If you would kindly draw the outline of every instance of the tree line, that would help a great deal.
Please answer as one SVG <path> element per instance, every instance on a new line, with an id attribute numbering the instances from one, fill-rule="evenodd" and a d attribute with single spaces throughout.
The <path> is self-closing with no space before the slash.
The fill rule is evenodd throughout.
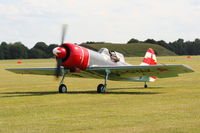
<path id="1" fill-rule="evenodd" d="M 130 39 L 127 43 L 128 44 L 137 44 L 137 43 L 139 44 L 144 43 L 157 44 L 162 46 L 172 51 L 178 55 L 200 55 L 200 39 L 198 39 L 198 38 L 193 41 L 184 41 L 184 39 L 179 39 L 173 42 L 170 42 L 168 43 L 163 40 L 155 41 L 157 40 L 152 39 L 148 39 L 144 41 L 140 41 L 134 38 Z"/>
<path id="2" fill-rule="evenodd" d="M 59 45 L 55 44 L 53 44 L 47 45 L 46 43 L 42 42 L 38 42 L 33 46 L 35 47 L 28 49 L 25 45 L 20 42 L 10 43 L 2 42 L 0 45 L 0 59 L 28 59 L 47 58 L 52 58 L 53 56 L 52 50 Z M 157 44 L 162 46 L 174 52 L 179 55 L 200 55 L 200 39 L 198 39 L 198 38 L 193 41 L 184 41 L 183 39 L 179 39 L 173 42 L 170 42 L 168 43 L 162 40 L 157 41 L 153 39 L 148 39 L 144 41 L 140 41 L 134 38 L 132 38 L 126 43 L 129 44 L 137 44 L 139 45 L 143 43 Z M 92 44 L 101 44 L 106 42 L 87 42 L 85 43 Z"/>
<path id="3" fill-rule="evenodd" d="M 59 45 L 55 44 L 52 44 L 48 45 L 43 42 L 39 42 L 35 44 L 33 48 L 30 49 L 25 46 L 25 45 L 20 42 L 10 43 L 2 42 L 0 45 L 0 59 L 28 59 L 45 58 L 52 58 L 53 56 L 52 50 Z"/>

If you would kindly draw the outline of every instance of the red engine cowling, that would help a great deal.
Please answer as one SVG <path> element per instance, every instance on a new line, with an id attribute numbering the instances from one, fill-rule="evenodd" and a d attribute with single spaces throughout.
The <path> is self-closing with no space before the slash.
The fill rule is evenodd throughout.
<path id="1" fill-rule="evenodd" d="M 84 70 L 87 68 L 89 59 L 89 51 L 85 48 L 82 47 L 75 44 L 67 43 L 62 44 L 61 46 L 54 49 L 53 52 L 57 59 L 58 58 L 62 59 L 62 66 L 65 68 L 67 68 L 71 70 L 72 71 Z"/>

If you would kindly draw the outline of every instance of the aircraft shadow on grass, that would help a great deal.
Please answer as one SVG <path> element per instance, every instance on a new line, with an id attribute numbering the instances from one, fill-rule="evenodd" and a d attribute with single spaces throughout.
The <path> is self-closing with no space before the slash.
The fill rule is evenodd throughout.
<path id="1" fill-rule="evenodd" d="M 105 95 L 114 94 L 118 95 L 122 94 L 120 95 L 146 95 L 159 94 L 162 92 L 148 92 L 150 91 L 144 92 L 139 92 L 117 91 L 108 91 L 111 90 L 128 89 L 143 89 L 141 88 L 111 88 L 105 93 L 100 93 L 100 94 L 95 91 L 70 91 L 66 93 L 64 93 L 61 95 L 66 94 L 66 95 L 77 94 L 88 94 Z M 35 96 L 52 95 L 57 94 L 61 94 L 57 92 L 58 91 L 53 92 L 55 91 L 50 91 L 34 92 L 30 92 L 26 91 L 28 92 L 6 92 L 0 93 L 0 95 L 4 95 L 2 96 L 0 96 L 0 98 L 13 97 L 18 97 Z M 162 88 L 161 87 L 157 87 L 155 88 L 156 87 L 150 89 Z"/>
<path id="2" fill-rule="evenodd" d="M 143 87 L 136 87 L 132 88 L 130 87 L 128 88 L 109 88 L 106 90 L 122 90 L 135 89 L 139 89 L 144 90 L 146 89 Z M 147 87 L 149 88 L 145 88 L 147 89 L 162 89 L 164 87 Z"/>

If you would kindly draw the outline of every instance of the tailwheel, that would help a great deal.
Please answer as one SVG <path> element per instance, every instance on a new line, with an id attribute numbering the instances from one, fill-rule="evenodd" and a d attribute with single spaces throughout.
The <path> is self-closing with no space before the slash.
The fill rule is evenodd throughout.
<path id="1" fill-rule="evenodd" d="M 105 91 L 105 86 L 103 84 L 99 84 L 97 88 L 97 92 L 100 93 L 104 93 Z"/>
<path id="2" fill-rule="evenodd" d="M 59 87 L 59 93 L 67 93 L 67 86 L 65 84 L 61 84 Z"/>

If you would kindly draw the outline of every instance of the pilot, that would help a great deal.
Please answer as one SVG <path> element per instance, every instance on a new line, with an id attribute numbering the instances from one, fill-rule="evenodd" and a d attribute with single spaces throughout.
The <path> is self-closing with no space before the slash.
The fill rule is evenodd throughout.
<path id="1" fill-rule="evenodd" d="M 113 62 L 117 62 L 121 60 L 117 57 L 117 56 L 115 52 L 116 51 L 109 51 L 110 57 Z"/>

